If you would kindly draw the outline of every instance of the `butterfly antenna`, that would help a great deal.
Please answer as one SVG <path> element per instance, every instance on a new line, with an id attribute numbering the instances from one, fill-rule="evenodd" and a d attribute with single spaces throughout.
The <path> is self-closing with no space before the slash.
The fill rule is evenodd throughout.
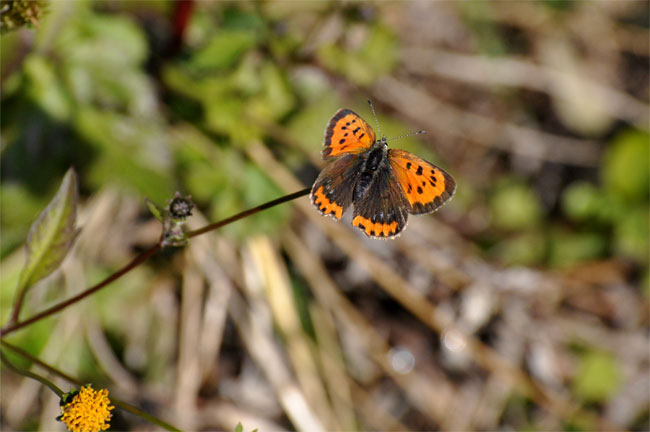
<path id="1" fill-rule="evenodd" d="M 372 102 L 369 98 L 368 101 L 376 124 L 378 136 L 382 136 L 377 117 L 375 113 L 374 107 Z"/>
<path id="2" fill-rule="evenodd" d="M 387 139 L 387 141 L 396 140 L 412 136 L 426 133 L 427 132 L 423 130 L 419 130 L 421 131 L 413 132 L 409 133 Z"/>

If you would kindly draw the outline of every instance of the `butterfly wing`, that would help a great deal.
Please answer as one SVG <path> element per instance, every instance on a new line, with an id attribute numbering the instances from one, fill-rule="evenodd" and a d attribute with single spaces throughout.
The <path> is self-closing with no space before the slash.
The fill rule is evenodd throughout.
<path id="1" fill-rule="evenodd" d="M 418 157 L 407 151 L 395 149 L 389 149 L 388 158 L 398 183 L 408 204 L 409 212 L 413 214 L 421 214 L 430 213 L 436 210 L 452 197 L 456 188 L 456 184 L 453 178 L 443 170 L 427 161 Z"/>
<path id="2" fill-rule="evenodd" d="M 391 169 L 388 165 L 383 165 L 375 172 L 371 183 L 367 191 L 359 200 L 354 202 L 354 212 L 352 224 L 361 229 L 368 237 L 383 238 L 389 238 L 397 235 L 406 227 L 408 215 L 408 206 Z"/>
<path id="3" fill-rule="evenodd" d="M 312 188 L 311 195 L 311 201 L 323 215 L 330 215 L 336 219 L 340 219 L 345 211 L 352 202 L 353 196 L 354 185 L 361 170 L 362 159 L 353 154 L 344 154 L 342 157 L 330 163 L 321 171 Z"/>
<path id="4" fill-rule="evenodd" d="M 334 114 L 329 123 L 325 135 L 324 144 L 325 148 L 322 152 L 323 159 L 330 159 L 348 153 L 358 153 L 367 149 L 375 142 L 375 134 L 370 125 L 358 115 L 349 109 L 341 109 Z"/>

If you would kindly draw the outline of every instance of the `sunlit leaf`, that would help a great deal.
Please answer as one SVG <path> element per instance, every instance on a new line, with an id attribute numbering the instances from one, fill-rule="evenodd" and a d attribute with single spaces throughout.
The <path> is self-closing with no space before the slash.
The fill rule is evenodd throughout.
<path id="1" fill-rule="evenodd" d="M 647 205 L 643 205 L 636 208 L 629 209 L 614 228 L 615 239 L 614 240 L 614 245 L 616 249 L 621 255 L 635 259 L 640 263 L 648 263 L 648 257 L 650 231 L 649 229 L 650 223 L 650 211 Z"/>
<path id="2" fill-rule="evenodd" d="M 650 148 L 648 144 L 648 134 L 640 131 L 625 131 L 617 136 L 611 144 L 604 157 L 602 173 L 603 181 L 606 189 L 615 196 L 625 201 L 633 201 L 642 200 L 647 202 L 650 191 Z"/>
<path id="3" fill-rule="evenodd" d="M 537 265 L 544 259 L 547 251 L 547 244 L 542 233 L 538 231 L 524 232 L 518 235 L 508 238 L 501 239 L 495 246 L 493 250 L 494 253 L 504 265 L 514 266 L 531 265 Z"/>
<path id="4" fill-rule="evenodd" d="M 397 57 L 397 43 L 394 35 L 382 26 L 374 26 L 367 31 L 362 45 L 358 48 L 352 48 L 348 46 L 330 45 L 326 44 L 319 47 L 317 54 L 320 61 L 331 70 L 342 74 L 357 84 L 368 85 L 381 76 L 389 72 L 394 67 Z"/>
<path id="5" fill-rule="evenodd" d="M 507 181 L 498 187 L 496 192 L 492 197 L 490 205 L 495 226 L 508 230 L 516 230 L 530 228 L 535 226 L 542 220 L 542 206 L 537 195 L 533 192 L 531 188 L 525 184 L 512 181 Z"/>
<path id="6" fill-rule="evenodd" d="M 93 161 L 86 180 L 96 188 L 109 183 L 119 184 L 131 190 L 135 190 L 156 202 L 164 201 L 173 187 L 168 171 L 170 167 L 168 152 L 169 135 L 155 123 L 106 111 L 87 108 L 79 112 L 75 122 L 76 130 L 86 141 L 99 151 L 97 158 Z"/>
<path id="7" fill-rule="evenodd" d="M 55 119 L 61 121 L 67 120 L 70 115 L 70 105 L 64 89 L 55 72 L 55 68 L 42 57 L 35 55 L 27 57 L 24 63 L 24 70 L 29 97 L 44 111 Z"/>
<path id="8" fill-rule="evenodd" d="M 233 30 L 224 30 L 217 35 L 192 58 L 191 65 L 199 69 L 225 69 L 235 64 L 247 50 L 251 48 L 256 43 L 254 34 L 245 31 Z"/>
<path id="9" fill-rule="evenodd" d="M 581 361 L 578 372 L 573 381 L 573 385 L 575 393 L 587 401 L 593 402 L 604 401 L 617 389 L 620 383 L 620 375 L 618 366 L 615 359 L 611 354 L 603 352 L 593 351 L 585 354 Z"/>
<path id="10" fill-rule="evenodd" d="M 157 220 L 162 221 L 163 219 L 162 213 L 161 211 L 155 203 L 147 198 L 145 198 L 145 202 L 148 208 L 152 214 Z"/>
<path id="11" fill-rule="evenodd" d="M 19 286 L 21 290 L 27 289 L 40 280 L 52 273 L 61 263 L 72 246 L 77 234 L 75 226 L 76 220 L 76 209 L 78 200 L 77 183 L 77 177 L 74 169 L 69 169 L 56 195 L 31 227 L 26 244 L 26 262 L 20 277 Z"/>
<path id="12" fill-rule="evenodd" d="M 565 213 L 572 219 L 578 221 L 588 220 L 598 214 L 599 209 L 602 204 L 602 195 L 593 184 L 585 181 L 577 181 L 568 186 L 564 192 L 562 198 L 562 206 Z"/>
<path id="13" fill-rule="evenodd" d="M 577 233 L 562 229 L 559 229 L 550 231 L 549 263 L 554 266 L 565 268 L 580 262 L 591 260 L 601 257 L 607 251 L 607 238 L 602 234 L 595 232 L 585 232 Z"/>

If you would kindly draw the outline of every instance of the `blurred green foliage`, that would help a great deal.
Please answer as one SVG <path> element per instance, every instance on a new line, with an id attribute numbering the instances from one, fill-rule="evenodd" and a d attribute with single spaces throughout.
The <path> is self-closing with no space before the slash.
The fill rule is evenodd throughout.
<path id="1" fill-rule="evenodd" d="M 298 10 L 330 10 L 328 2 L 280 2 L 272 11 L 254 3 L 216 2 L 193 14 L 182 51 L 169 55 L 157 46 L 156 27 L 131 10 L 132 2 L 53 2 L 32 43 L 26 49 L 17 33 L 7 33 L 0 41 L 3 54 L 2 129 L 2 182 L 0 189 L 1 256 L 6 259 L 24 243 L 30 225 L 46 205 L 67 168 L 74 165 L 80 176 L 82 194 L 87 197 L 109 186 L 140 198 L 147 197 L 160 206 L 178 190 L 191 195 L 210 220 L 218 220 L 282 195 L 265 170 L 248 161 L 245 150 L 252 141 L 266 144 L 294 173 L 304 170 L 308 154 L 320 153 L 324 126 L 338 108 L 349 106 L 373 124 L 363 91 L 398 65 L 401 46 L 390 28 L 357 5 L 342 4 L 340 37 L 312 40 L 310 34 L 289 18 Z M 640 268 L 640 279 L 646 295 L 650 296 L 650 274 L 647 269 L 650 231 L 650 153 L 648 133 L 627 127 L 605 142 L 606 153 L 597 169 L 599 182 L 580 179 L 559 187 L 559 205 L 546 203 L 531 178 L 503 171 L 480 190 L 463 181 L 463 173 L 450 168 L 460 187 L 452 206 L 463 205 L 469 214 L 483 203 L 484 238 L 475 238 L 492 256 L 505 264 L 565 268 L 613 256 L 630 261 Z M 129 366 L 158 382 L 167 357 L 155 355 L 173 330 L 153 313 L 135 307 L 147 303 L 154 270 L 143 265 L 93 298 L 99 317 L 119 355 L 129 359 Z M 612 355 L 599 351 L 580 352 L 578 371 L 572 382 L 575 393 L 587 404 L 607 400 L 619 387 L 622 371 Z M 501 24 L 491 18 L 490 2 L 462 2 L 457 5 L 470 30 L 467 43 L 484 55 L 505 56 L 510 48 Z M 276 233 L 288 221 L 290 205 L 276 207 L 227 227 L 222 232 L 241 240 L 257 232 Z M 53 320 L 47 319 L 11 338 L 37 355 L 51 338 Z M 126 354 L 124 316 L 130 316 L 132 327 L 156 329 L 136 354 Z M 0 279 L 1 314 L 6 319 L 20 273 L 8 271 Z M 93 377 L 97 370 L 90 347 L 77 340 L 69 346 L 83 373 Z M 436 163 L 438 157 L 413 137 L 399 141 L 399 146 Z M 409 131 L 403 124 L 378 114 L 383 133 L 392 137 Z M 526 417 L 530 411 L 526 399 L 513 397 L 506 415 Z M 303 326 L 311 336 L 314 332 L 306 311 L 306 296 L 295 284 Z M 86 280 L 101 280 L 113 271 L 98 264 L 87 269 Z M 574 1 L 540 1 L 552 13 L 570 9 Z M 332 87 L 335 80 L 358 90 L 345 101 Z M 171 12 L 174 2 L 148 2 L 161 16 Z M 41 300 L 59 299 L 61 294 L 46 283 Z M 22 24 L 2 14 L 2 30 Z M 40 3 L 17 0 L 9 4 L 33 7 Z M 575 424 L 586 430 L 594 425 L 577 419 Z M 269 132 L 279 125 L 280 133 Z M 277 138 L 287 132 L 288 140 Z"/>
<path id="2" fill-rule="evenodd" d="M 573 377 L 573 389 L 576 395 L 580 397 L 586 402 L 602 402 L 608 399 L 617 389 L 621 383 L 621 378 L 616 359 L 611 354 L 600 351 L 590 351 L 586 352 L 581 356 L 577 374 Z"/>
<path id="3" fill-rule="evenodd" d="M 391 32 L 382 26 L 374 26 L 368 29 L 369 33 L 364 44 L 356 48 L 348 49 L 336 44 L 325 44 L 319 48 L 317 56 L 330 70 L 335 71 L 345 76 L 353 82 L 360 85 L 369 85 L 381 76 L 392 70 L 397 60 L 397 43 Z"/>
<path id="4" fill-rule="evenodd" d="M 165 60 L 152 50 L 151 38 L 133 15 L 100 12 L 92 2 L 80 2 L 72 6 L 53 2 L 51 14 L 61 23 L 48 22 L 41 31 L 53 38 L 39 38 L 39 49 L 30 51 L 16 71 L 6 81 L 3 101 L 2 131 L 8 142 L 2 158 L 3 180 L 0 197 L 4 256 L 23 241 L 30 221 L 39 212 L 59 175 L 71 164 L 77 167 L 85 194 L 113 184 L 161 204 L 177 190 L 190 194 L 212 219 L 219 219 L 282 194 L 263 171 L 249 162 L 241 150 L 252 141 L 266 141 L 295 170 L 304 163 L 304 153 L 320 151 L 324 125 L 335 110 L 346 104 L 369 119 L 370 115 L 364 100 L 343 103 L 331 88 L 327 76 L 313 69 L 293 69 L 287 66 L 305 57 L 305 50 L 313 49 L 314 58 L 328 70 L 358 85 L 369 85 L 396 66 L 399 50 L 397 39 L 385 25 L 352 8 L 345 15 L 345 39 L 325 40 L 315 48 L 307 48 L 299 30 L 286 19 L 292 12 L 290 8 L 266 9 L 253 5 L 224 4 L 208 13 L 194 13 L 188 32 L 189 45 L 181 55 Z M 560 208 L 566 219 L 553 219 L 528 181 L 506 174 L 489 186 L 488 207 L 493 233 L 491 252 L 506 264 L 569 266 L 581 261 L 619 254 L 643 264 L 648 258 L 649 184 L 647 132 L 624 130 L 612 139 L 600 169 L 601 185 L 578 180 L 563 189 Z M 506 51 L 486 3 L 459 7 L 467 22 L 475 24 L 476 34 L 484 52 L 499 54 Z M 288 218 L 287 205 L 246 220 L 225 231 L 241 236 L 257 231 L 272 232 Z M 284 124 L 298 147 L 279 146 L 265 131 L 265 125 Z M 382 131 L 389 136 L 404 133 L 404 125 L 381 117 Z M 399 145 L 434 161 L 438 158 L 407 139 Z M 11 34 L 0 42 L 10 55 L 17 45 Z M 156 5 L 162 12 L 171 12 L 169 4 Z M 321 9 L 325 6 L 301 4 L 300 8 Z M 158 74 L 151 69 L 152 59 L 160 64 Z M 567 2 L 548 2 L 551 9 Z"/>
<path id="5" fill-rule="evenodd" d="M 342 103 L 330 92 L 324 76 L 316 74 L 296 77 L 277 61 L 298 55 L 301 44 L 294 28 L 283 28 L 283 15 L 292 12 L 279 10 L 273 18 L 255 5 L 228 4 L 217 10 L 218 25 L 197 13 L 190 23 L 192 46 L 182 55 L 161 64 L 159 77 L 154 76 L 147 63 L 161 54 L 152 52 L 148 35 L 132 15 L 99 12 L 90 1 L 72 4 L 52 3 L 52 18 L 40 32 L 54 37 L 38 40 L 42 49 L 30 51 L 8 81 L 3 94 L 2 132 L 9 140 L 3 158 L 2 210 L 3 256 L 24 240 L 29 223 L 43 206 L 44 198 L 66 168 L 73 164 L 80 173 L 83 192 L 90 193 L 111 184 L 161 204 L 177 190 L 191 194 L 212 219 L 219 219 L 281 195 L 264 172 L 247 161 L 241 150 L 249 141 L 267 139 L 258 122 L 300 124 L 303 118 L 312 118 L 308 125 L 304 123 L 297 137 L 307 151 L 319 151 L 325 122 Z M 353 42 L 333 42 L 321 49 L 336 55 L 343 67 L 337 68 L 327 54 L 317 53 L 330 61 L 334 70 L 357 82 L 367 84 L 393 67 L 396 57 L 396 39 L 387 28 L 375 23 L 358 24 L 359 17 L 350 16 L 347 24 L 362 30 Z M 225 231 L 246 236 L 255 231 L 273 232 L 287 220 L 286 205 L 245 220 Z M 285 147 L 285 156 L 297 164 L 305 158 Z M 16 40 L 2 39 L 3 48 L 17 49 Z M 330 99 L 327 104 L 317 103 L 324 98 Z M 161 95 L 167 107 L 161 106 Z"/>
<path id="6" fill-rule="evenodd" d="M 503 230 L 514 231 L 530 229 L 537 227 L 542 219 L 542 206 L 537 195 L 527 186 L 523 183 L 508 179 L 503 179 L 495 185 L 495 191 L 490 201 L 492 215 L 495 227 Z"/>
<path id="7" fill-rule="evenodd" d="M 504 232 L 499 242 L 492 250 L 504 263 L 512 265 L 548 265 L 565 268 L 589 260 L 604 258 L 612 254 L 630 259 L 643 266 L 648 262 L 650 214 L 650 156 L 648 143 L 650 138 L 646 132 L 630 129 L 626 129 L 613 137 L 608 147 L 599 170 L 601 181 L 600 185 L 577 179 L 563 190 L 560 202 L 561 210 L 566 219 L 554 220 L 546 214 L 537 194 L 526 182 L 510 178 L 504 178 L 496 182 L 489 203 L 493 226 Z"/>
<path id="8" fill-rule="evenodd" d="M 627 130 L 616 136 L 608 148 L 603 162 L 602 177 L 605 190 L 613 197 L 625 203 L 633 204 L 639 202 L 647 201 L 650 190 L 650 148 L 648 144 L 650 138 L 647 133 L 633 130 Z"/>
<path id="9" fill-rule="evenodd" d="M 611 242 L 614 253 L 630 258 L 641 264 L 648 261 L 650 213 L 649 195 L 650 191 L 650 150 L 647 144 L 650 138 L 646 132 L 627 129 L 614 137 L 606 152 L 600 171 L 602 184 L 599 188 L 579 181 L 566 189 L 563 198 L 563 209 L 567 216 L 576 222 L 588 226 L 591 235 L 597 235 Z"/>

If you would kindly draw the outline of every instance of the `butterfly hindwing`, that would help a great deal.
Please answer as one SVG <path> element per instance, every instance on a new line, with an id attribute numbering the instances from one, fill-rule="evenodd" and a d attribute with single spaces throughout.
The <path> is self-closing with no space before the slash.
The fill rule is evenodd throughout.
<path id="1" fill-rule="evenodd" d="M 383 238 L 393 237 L 400 233 L 406 226 L 408 215 L 407 204 L 388 164 L 384 164 L 375 172 L 371 183 L 367 191 L 359 200 L 354 202 L 354 211 L 352 224 L 361 229 L 368 237 Z"/>
<path id="2" fill-rule="evenodd" d="M 341 109 L 335 113 L 329 122 L 325 133 L 324 144 L 325 148 L 322 153 L 323 159 L 330 159 L 348 153 L 358 153 L 367 149 L 375 142 L 375 134 L 372 128 L 359 115 L 348 109 Z"/>
<path id="3" fill-rule="evenodd" d="M 409 212 L 413 214 L 421 214 L 433 212 L 441 206 L 453 196 L 456 188 L 456 184 L 452 177 L 443 170 L 427 161 L 418 157 L 407 151 L 395 149 L 389 149 L 388 156 L 395 177 L 408 204 Z"/>
<path id="4" fill-rule="evenodd" d="M 330 215 L 336 219 L 340 219 L 345 211 L 352 203 L 353 187 L 360 172 L 360 165 L 363 161 L 354 154 L 345 154 L 338 159 L 328 164 L 322 171 L 313 185 L 311 193 L 311 201 L 323 215 Z"/>

